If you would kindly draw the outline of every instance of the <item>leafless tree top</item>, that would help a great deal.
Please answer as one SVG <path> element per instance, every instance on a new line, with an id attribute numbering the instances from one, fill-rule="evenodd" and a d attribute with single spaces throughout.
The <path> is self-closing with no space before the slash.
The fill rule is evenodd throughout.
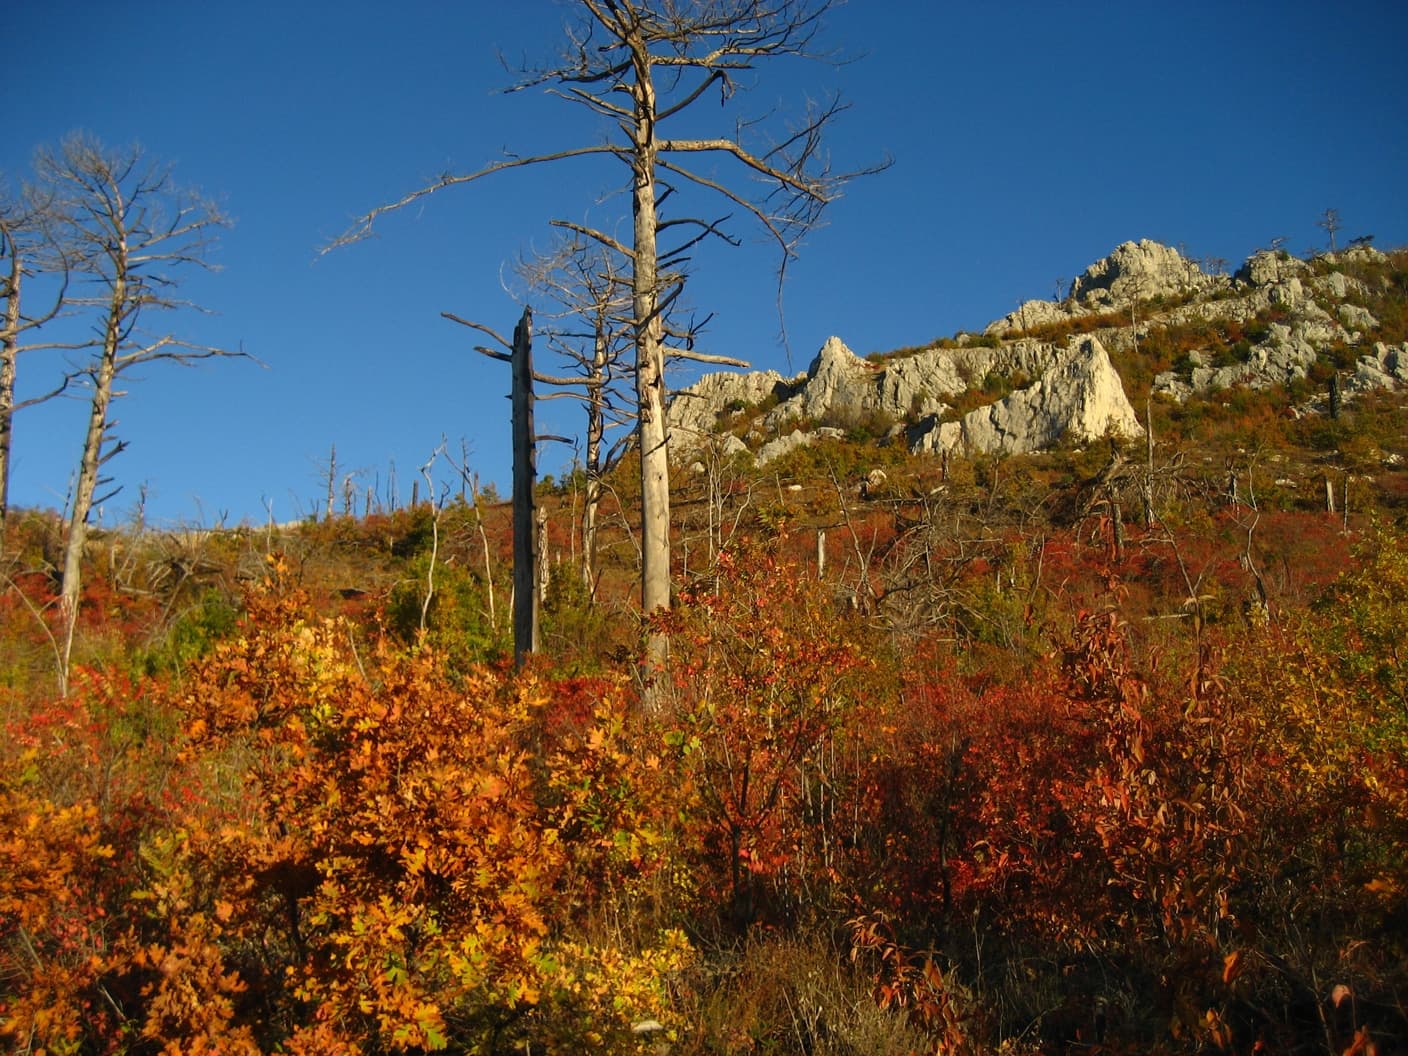
<path id="1" fill-rule="evenodd" d="M 72 265 L 94 292 L 73 299 L 73 305 L 105 308 L 104 325 L 116 324 L 120 368 L 158 358 L 185 362 L 217 355 L 243 354 L 196 345 L 168 334 L 138 339 L 136 326 L 148 309 L 202 309 L 177 294 L 182 272 L 189 268 L 217 270 L 209 258 L 219 230 L 230 223 L 217 206 L 197 193 L 176 186 L 167 167 L 150 162 L 138 146 L 110 150 L 88 136 L 77 134 L 67 137 L 57 149 L 42 149 L 36 154 L 35 169 L 39 184 L 47 190 L 59 240 L 67 249 Z"/>
<path id="2" fill-rule="evenodd" d="M 800 241 L 849 179 L 889 163 L 849 172 L 835 172 L 823 147 L 824 135 L 835 118 L 848 108 L 838 95 L 812 103 L 791 122 L 774 112 L 730 117 L 726 131 L 708 136 L 673 134 L 679 116 L 715 96 L 724 115 L 736 100 L 740 75 L 775 57 L 833 59 L 814 45 L 824 15 L 839 4 L 831 0 L 577 0 L 581 11 L 556 65 L 525 71 L 509 92 L 539 87 L 611 120 L 620 136 L 529 156 L 510 156 L 463 174 L 445 173 L 400 199 L 369 211 L 326 248 L 331 249 L 369 236 L 379 218 L 446 187 L 478 180 L 494 173 L 552 161 L 595 156 L 616 157 L 633 170 L 646 161 L 658 168 L 667 186 L 661 200 L 688 186 L 711 193 L 752 216 L 779 246 L 784 268 Z M 688 242 L 722 234 L 721 220 L 685 216 L 662 224 Z M 707 155 L 733 162 L 743 180 L 701 169 L 694 163 Z M 602 230 L 578 229 L 629 258 L 632 249 Z M 680 246 L 661 249 L 662 264 Z"/>

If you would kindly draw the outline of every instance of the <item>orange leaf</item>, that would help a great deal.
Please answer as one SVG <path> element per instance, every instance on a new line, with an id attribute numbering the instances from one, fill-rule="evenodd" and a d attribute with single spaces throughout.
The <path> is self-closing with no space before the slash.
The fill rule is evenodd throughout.
<path id="1" fill-rule="evenodd" d="M 1224 984 L 1231 984 L 1243 971 L 1243 951 L 1235 951 L 1224 958 L 1223 980 Z"/>

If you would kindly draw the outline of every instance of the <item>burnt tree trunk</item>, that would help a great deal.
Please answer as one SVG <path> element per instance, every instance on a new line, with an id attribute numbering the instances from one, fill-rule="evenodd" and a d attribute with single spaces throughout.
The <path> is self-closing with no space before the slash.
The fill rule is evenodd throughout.
<path id="1" fill-rule="evenodd" d="M 537 538 L 535 533 L 536 509 L 536 461 L 532 356 L 532 311 L 526 307 L 515 329 L 511 360 L 512 386 L 513 499 L 514 651 L 515 665 L 521 668 L 526 654 L 538 650 Z"/>

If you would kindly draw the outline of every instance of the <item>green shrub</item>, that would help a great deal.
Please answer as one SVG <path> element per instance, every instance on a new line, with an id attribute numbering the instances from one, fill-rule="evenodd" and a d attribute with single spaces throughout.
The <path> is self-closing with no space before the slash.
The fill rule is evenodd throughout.
<path id="1" fill-rule="evenodd" d="M 429 583 L 430 554 L 422 554 L 407 565 L 404 578 L 394 586 L 386 602 L 385 617 L 388 629 L 405 644 L 413 644 L 420 640 L 423 609 L 425 641 L 446 656 L 453 667 L 462 670 L 471 664 L 501 657 L 511 651 L 511 617 L 506 590 L 496 600 L 496 608 L 491 617 L 487 588 L 480 575 L 443 562 L 436 562 L 429 604 L 425 604 Z"/>

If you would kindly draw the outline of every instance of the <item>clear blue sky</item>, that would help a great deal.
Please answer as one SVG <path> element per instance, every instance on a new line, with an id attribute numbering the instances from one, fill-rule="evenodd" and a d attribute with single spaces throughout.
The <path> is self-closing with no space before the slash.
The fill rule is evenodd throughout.
<path id="1" fill-rule="evenodd" d="M 383 489 L 393 460 L 403 491 L 442 436 L 469 441 L 474 469 L 507 491 L 508 369 L 470 351 L 476 336 L 439 318 L 444 309 L 511 331 L 519 309 L 499 285 L 504 262 L 545 241 L 549 217 L 605 222 L 621 203 L 592 166 L 521 171 L 441 193 L 380 225 L 378 238 L 317 259 L 317 249 L 357 215 L 448 170 L 471 171 L 511 150 L 524 154 L 599 139 L 581 109 L 537 95 L 495 93 L 513 79 L 497 58 L 544 63 L 554 55 L 571 2 L 247 2 L 10 0 L 1 19 L 11 59 L 0 167 L 14 183 L 25 177 L 32 149 L 81 128 L 113 146 L 138 141 L 181 180 L 220 200 L 236 222 L 216 252 L 221 272 L 192 279 L 186 292 L 218 315 L 170 321 L 201 342 L 244 347 L 264 362 L 148 370 L 117 409 L 129 448 L 108 467 L 125 490 L 103 510 L 109 523 L 128 515 L 144 482 L 151 516 L 171 522 L 263 521 L 267 502 L 282 521 L 315 509 L 328 450 Z M 1315 222 L 1328 206 L 1341 211 L 1345 238 L 1372 233 L 1380 247 L 1408 244 L 1408 7 L 1399 0 L 1330 4 L 1300 0 L 948 3 L 931 0 L 853 0 L 832 15 L 824 37 L 857 61 L 762 70 L 736 101 L 752 112 L 837 87 L 854 103 L 830 143 L 838 169 L 893 156 L 891 170 L 851 186 L 804 248 L 784 294 L 790 355 L 779 341 L 770 251 L 743 224 L 744 248 L 701 254 L 690 299 L 715 315 L 706 349 L 785 371 L 800 370 L 831 333 L 865 354 L 981 326 L 1070 277 L 1126 239 L 1152 238 L 1234 264 L 1278 236 L 1297 253 L 1325 244 Z M 72 402 L 22 413 L 16 427 L 15 503 L 59 508 L 80 447 L 84 407 Z M 539 412 L 544 432 L 577 432 L 579 413 L 560 400 Z M 22 363 L 21 388 L 32 391 L 60 365 L 37 354 Z M 571 453 L 549 445 L 539 469 L 559 473 Z"/>

